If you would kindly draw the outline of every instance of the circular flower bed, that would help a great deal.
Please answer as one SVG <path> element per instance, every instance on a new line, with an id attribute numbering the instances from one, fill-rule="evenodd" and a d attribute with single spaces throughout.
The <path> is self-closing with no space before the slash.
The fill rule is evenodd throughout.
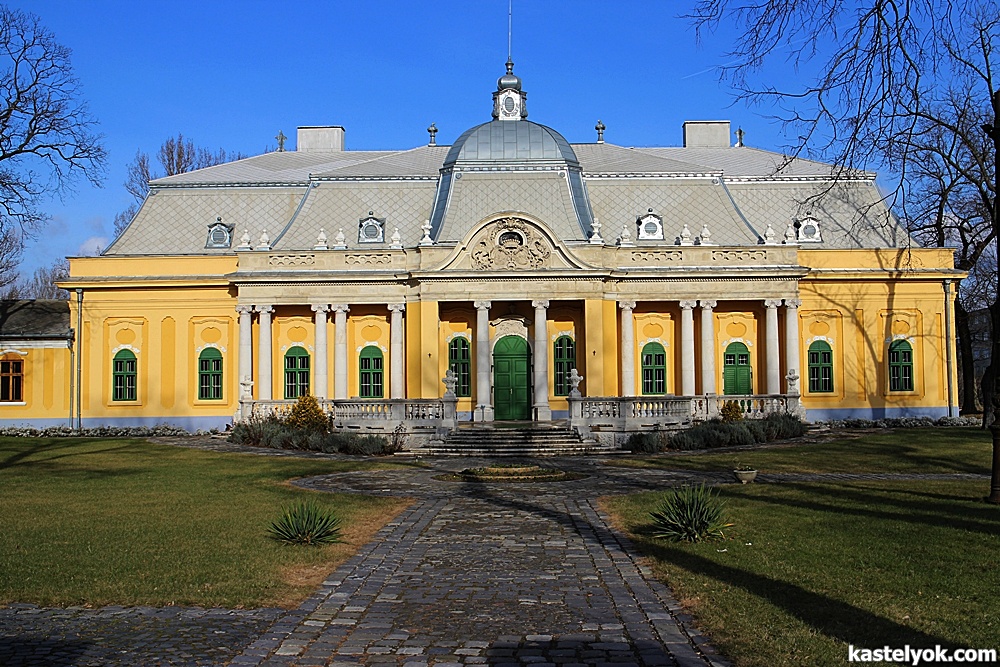
<path id="1" fill-rule="evenodd" d="M 513 464 L 507 464 L 465 469 L 460 472 L 447 475 L 437 478 L 447 481 L 484 482 L 526 482 L 559 481 L 580 479 L 586 476 L 551 468 L 544 468 L 537 465 Z"/>

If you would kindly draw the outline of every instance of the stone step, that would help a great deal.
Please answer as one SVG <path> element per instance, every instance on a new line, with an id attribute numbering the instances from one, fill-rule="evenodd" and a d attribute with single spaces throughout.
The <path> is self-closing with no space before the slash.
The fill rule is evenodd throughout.
<path id="1" fill-rule="evenodd" d="M 451 432 L 444 440 L 432 442 L 421 448 L 402 453 L 402 455 L 512 457 L 572 456 L 598 454 L 603 455 L 614 454 L 620 451 L 611 446 L 601 444 L 593 440 L 583 440 L 577 432 L 564 426 L 526 425 L 520 428 L 498 428 L 479 424 L 459 427 Z"/>

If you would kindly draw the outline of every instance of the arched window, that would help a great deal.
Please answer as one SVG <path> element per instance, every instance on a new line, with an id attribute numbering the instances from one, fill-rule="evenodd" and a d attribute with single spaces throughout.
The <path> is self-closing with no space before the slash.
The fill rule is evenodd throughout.
<path id="1" fill-rule="evenodd" d="M 809 346 L 808 354 L 809 391 L 814 393 L 825 392 L 834 392 L 833 377 L 832 350 L 826 341 L 817 340 Z"/>
<path id="2" fill-rule="evenodd" d="M 913 379 L 913 359 L 912 348 L 906 340 L 896 340 L 889 346 L 889 391 L 913 391 L 914 386 Z"/>
<path id="3" fill-rule="evenodd" d="M 135 354 L 126 348 L 116 353 L 113 359 L 113 387 L 112 400 L 117 401 L 137 401 L 137 360 Z"/>
<path id="4" fill-rule="evenodd" d="M 567 396 L 573 387 L 569 379 L 572 369 L 577 366 L 575 342 L 571 337 L 563 335 L 557 338 L 554 344 L 554 395 L 559 396 Z"/>
<path id="5" fill-rule="evenodd" d="M 206 348 L 199 356 L 198 376 L 199 380 L 198 400 L 222 400 L 223 372 L 223 358 L 221 352 L 214 348 Z"/>
<path id="6" fill-rule="evenodd" d="M 12 354 L 5 354 L 0 361 L 0 402 L 23 402 L 23 361 L 19 356 Z"/>
<path id="7" fill-rule="evenodd" d="M 302 347 L 296 346 L 290 348 L 286 353 L 284 359 L 285 378 L 284 385 L 284 399 L 295 399 L 310 393 L 310 358 L 308 352 Z"/>
<path id="8" fill-rule="evenodd" d="M 664 347 L 660 343 L 651 342 L 643 347 L 641 358 L 642 362 L 642 395 L 662 395 L 666 393 L 665 376 L 666 372 Z"/>
<path id="9" fill-rule="evenodd" d="M 383 356 L 381 350 L 374 346 L 367 346 L 361 351 L 359 359 L 360 379 L 360 398 L 383 398 Z"/>
<path id="10" fill-rule="evenodd" d="M 456 337 L 449 343 L 448 352 L 448 367 L 455 374 L 457 381 L 455 388 L 455 394 L 459 397 L 471 397 L 470 345 L 468 340 L 462 337 Z"/>

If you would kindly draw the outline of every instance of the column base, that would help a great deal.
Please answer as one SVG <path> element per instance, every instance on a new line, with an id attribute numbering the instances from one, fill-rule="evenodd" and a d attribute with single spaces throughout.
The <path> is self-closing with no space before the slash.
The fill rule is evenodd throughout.
<path id="1" fill-rule="evenodd" d="M 552 420 L 551 410 L 549 406 L 533 406 L 533 420 L 539 422 L 547 422 Z"/>
<path id="2" fill-rule="evenodd" d="M 494 421 L 494 410 L 492 405 L 479 405 L 474 408 L 473 413 L 473 421 L 478 422 L 490 422 Z"/>

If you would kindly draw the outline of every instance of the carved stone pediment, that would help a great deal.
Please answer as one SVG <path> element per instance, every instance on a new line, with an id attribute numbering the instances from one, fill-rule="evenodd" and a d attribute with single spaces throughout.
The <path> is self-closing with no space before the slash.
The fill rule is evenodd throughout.
<path id="1" fill-rule="evenodd" d="M 514 217 L 508 217 L 496 221 L 487 226 L 478 236 L 471 249 L 471 264 L 475 270 L 518 270 L 533 269 L 548 265 L 552 252 L 552 248 L 544 237 L 532 226 L 521 219 Z"/>

